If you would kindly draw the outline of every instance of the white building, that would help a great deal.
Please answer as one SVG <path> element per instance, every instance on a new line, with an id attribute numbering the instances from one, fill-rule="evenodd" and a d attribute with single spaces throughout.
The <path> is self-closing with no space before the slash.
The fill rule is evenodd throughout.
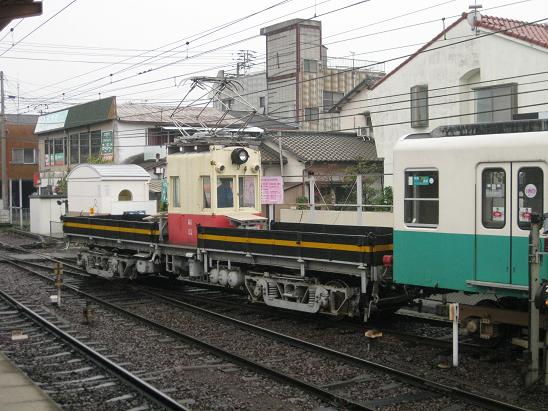
<path id="1" fill-rule="evenodd" d="M 347 131 L 356 130 L 361 134 L 374 137 L 379 157 L 384 158 L 384 170 L 387 175 L 393 172 L 392 154 L 394 145 L 401 136 L 412 133 L 428 132 L 440 125 L 500 121 L 508 121 L 525 115 L 548 111 L 548 92 L 546 86 L 548 79 L 548 25 L 533 24 L 501 18 L 463 13 L 461 17 L 388 74 L 370 87 L 364 82 L 347 94 L 332 111 L 340 111 L 341 129 Z M 391 178 L 387 176 L 386 183 L 391 185 Z"/>
<path id="2" fill-rule="evenodd" d="M 149 188 L 150 174 L 141 167 L 136 165 L 81 164 L 72 169 L 67 178 L 68 192 L 68 212 L 74 214 L 122 214 L 129 211 L 139 211 L 148 214 L 156 214 L 156 201 L 149 201 Z"/>
<path id="3" fill-rule="evenodd" d="M 140 154 L 144 156 L 144 161 L 166 156 L 166 144 L 173 141 L 180 133 L 173 129 L 173 117 L 174 107 L 129 103 L 118 104 L 114 96 L 77 105 L 63 110 L 41 115 L 38 120 L 35 131 L 39 140 L 39 155 L 38 160 L 40 176 L 40 186 L 47 189 L 41 191 L 43 195 L 53 189 L 59 180 L 78 164 L 110 162 L 116 164 L 121 164 L 131 157 Z M 175 115 L 174 119 L 182 123 L 199 126 L 195 117 L 199 112 L 201 121 L 206 124 L 215 124 L 224 116 L 222 112 L 213 108 L 191 107 Z M 221 124 L 229 124 L 237 120 L 227 114 Z"/>

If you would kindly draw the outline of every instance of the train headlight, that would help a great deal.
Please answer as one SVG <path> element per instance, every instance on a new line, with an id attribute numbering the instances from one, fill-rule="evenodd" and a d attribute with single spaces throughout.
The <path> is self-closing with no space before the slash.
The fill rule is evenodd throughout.
<path id="1" fill-rule="evenodd" d="M 243 164 L 247 162 L 249 158 L 249 153 L 243 148 L 238 148 L 234 149 L 231 155 L 231 159 L 233 164 L 237 164 L 239 165 Z"/>

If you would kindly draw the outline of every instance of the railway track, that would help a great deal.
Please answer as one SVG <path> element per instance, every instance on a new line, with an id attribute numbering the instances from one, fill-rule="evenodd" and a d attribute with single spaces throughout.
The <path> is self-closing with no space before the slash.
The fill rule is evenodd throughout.
<path id="1" fill-rule="evenodd" d="M 0 289 L 0 344 L 0 348 L 4 351 L 35 379 L 40 378 L 40 386 L 59 404 L 65 409 L 75 409 L 79 407 L 86 407 L 90 409 L 117 410 L 127 408 L 184 410 L 188 409 L 103 355 L 89 345 L 70 335 L 70 327 L 64 332 L 65 325 L 58 322 L 47 312 L 23 303 Z M 93 404 L 101 404 L 97 408 Z"/>
<path id="2" fill-rule="evenodd" d="M 66 284 L 66 288 L 81 294 L 97 303 L 154 327 L 174 337 L 189 341 L 232 362 L 301 388 L 328 401 L 354 409 L 376 409 L 404 404 L 418 409 L 437 404 L 439 410 L 458 401 L 461 407 L 452 409 L 485 409 L 522 409 L 516 406 L 446 385 L 408 373 L 299 339 L 220 314 L 141 287 L 134 287 L 131 295 L 118 290 L 97 295 L 97 289 L 89 289 L 84 293 L 80 284 L 76 286 Z M 285 361 L 307 367 L 301 359 L 317 356 L 315 362 L 323 364 L 323 372 L 338 369 L 338 374 L 332 372 L 329 378 L 318 378 L 318 372 L 313 369 L 304 374 L 295 372 L 294 367 L 279 366 L 281 353 Z M 255 343 L 275 350 L 275 356 L 246 351 L 240 344 L 236 346 L 229 341 L 236 339 L 240 342 L 251 332 L 262 337 L 263 341 L 253 337 Z M 196 335 L 201 333 L 201 339 L 180 331 L 180 324 L 170 325 L 170 318 L 181 318 L 182 310 L 193 313 L 190 317 L 198 315 L 203 318 L 185 322 L 185 328 L 196 328 L 196 323 L 202 324 Z M 162 318 L 162 322 L 150 321 L 150 317 Z M 35 273 L 51 280 L 51 276 Z M 372 396 L 364 401 L 364 393 Z M 357 393 L 358 398 L 354 399 L 352 391 Z M 153 312 L 146 307 L 155 306 Z M 341 390 L 345 392 L 345 396 L 338 394 Z M 244 352 L 244 356 L 234 351 Z M 210 320 L 204 321 L 203 315 Z M 249 341 L 244 347 L 250 346 Z"/>

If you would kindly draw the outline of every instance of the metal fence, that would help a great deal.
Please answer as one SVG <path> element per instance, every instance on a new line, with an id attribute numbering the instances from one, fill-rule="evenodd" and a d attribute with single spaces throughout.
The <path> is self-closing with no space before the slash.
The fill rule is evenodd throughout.
<path id="1" fill-rule="evenodd" d="M 13 226 L 26 231 L 30 231 L 30 209 L 28 208 L 12 207 L 10 210 L 10 215 L 11 223 Z"/>
<path id="2" fill-rule="evenodd" d="M 384 174 L 344 175 L 321 175 L 317 174 L 308 176 L 283 176 L 285 197 L 284 204 L 288 206 L 296 206 L 303 209 L 345 210 L 368 211 L 392 211 L 392 187 L 384 187 Z"/>
<path id="3" fill-rule="evenodd" d="M 286 217 L 290 215 L 282 210 L 294 210 L 289 213 L 294 216 L 299 213 L 299 221 L 304 222 L 330 224 L 353 224 L 362 225 L 368 222 L 364 218 L 372 219 L 372 214 L 387 214 L 392 212 L 392 187 L 384 187 L 385 175 L 379 174 L 341 175 L 317 173 L 313 175 L 289 176 L 283 176 L 284 196 L 283 204 L 268 207 L 268 215 L 278 220 L 284 213 Z"/>

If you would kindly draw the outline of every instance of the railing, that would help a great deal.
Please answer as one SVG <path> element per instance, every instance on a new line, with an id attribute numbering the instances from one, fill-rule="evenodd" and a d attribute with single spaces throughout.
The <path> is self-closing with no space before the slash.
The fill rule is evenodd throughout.
<path id="1" fill-rule="evenodd" d="M 300 210 L 299 217 L 300 222 L 340 224 L 370 225 L 368 219 L 374 219 L 385 224 L 391 219 L 392 207 L 392 187 L 384 187 L 385 174 L 339 175 L 284 176 L 284 203 L 276 205 L 276 220 L 280 219 L 281 215 L 295 215 L 295 211 L 282 213 L 282 210 Z M 269 207 L 269 216 L 273 215 L 272 207 Z"/>
<path id="2" fill-rule="evenodd" d="M 327 57 L 327 68 L 340 69 L 349 69 L 353 68 L 366 71 L 373 72 L 378 72 L 385 73 L 385 64 L 383 63 L 373 61 L 354 59 L 350 58 L 332 57 Z"/>
<path id="3" fill-rule="evenodd" d="M 29 231 L 30 229 L 30 208 L 12 207 L 10 210 L 10 214 L 11 224 L 16 227 L 22 230 Z"/>

